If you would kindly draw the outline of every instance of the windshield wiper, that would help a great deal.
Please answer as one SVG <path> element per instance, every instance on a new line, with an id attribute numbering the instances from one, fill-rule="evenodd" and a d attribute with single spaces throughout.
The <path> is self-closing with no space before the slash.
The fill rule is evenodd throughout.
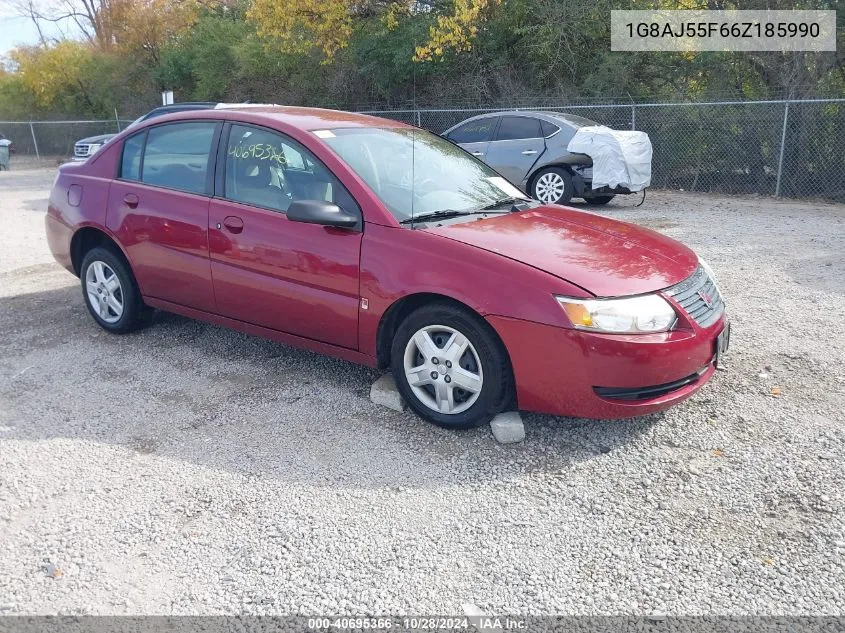
<path id="1" fill-rule="evenodd" d="M 505 211 L 499 210 L 495 211 L 491 208 L 485 208 L 477 210 L 460 211 L 448 209 L 435 211 L 417 215 L 400 221 L 400 224 L 411 224 L 417 222 L 422 222 L 433 219 L 441 219 L 480 214 L 485 215 L 492 212 L 505 213 Z"/>
<path id="2" fill-rule="evenodd" d="M 493 210 L 506 205 L 513 205 L 518 203 L 527 202 L 527 200 L 523 198 L 507 197 L 498 200 L 491 204 L 481 208 L 482 211 L 486 211 Z"/>
<path id="3" fill-rule="evenodd" d="M 400 221 L 400 224 L 410 224 L 436 218 L 444 218 L 455 217 L 480 213 L 480 211 L 461 211 L 446 209 L 420 214 Z"/>

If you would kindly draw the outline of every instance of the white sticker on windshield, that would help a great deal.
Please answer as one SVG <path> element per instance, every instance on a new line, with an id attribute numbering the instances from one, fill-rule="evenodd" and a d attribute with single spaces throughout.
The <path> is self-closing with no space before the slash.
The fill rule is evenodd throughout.
<path id="1" fill-rule="evenodd" d="M 497 187 L 507 195 L 510 197 L 527 199 L 527 196 L 501 176 L 486 178 L 489 182 Z"/>
<path id="2" fill-rule="evenodd" d="M 316 130 L 312 133 L 320 138 L 334 138 L 336 135 L 330 130 Z"/>

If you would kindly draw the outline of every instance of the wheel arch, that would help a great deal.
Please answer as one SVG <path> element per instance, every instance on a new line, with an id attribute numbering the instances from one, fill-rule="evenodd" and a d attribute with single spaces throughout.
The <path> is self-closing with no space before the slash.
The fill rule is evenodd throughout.
<path id="1" fill-rule="evenodd" d="M 405 318 L 418 308 L 434 302 L 445 303 L 470 313 L 479 319 L 482 324 L 499 344 L 512 368 L 512 362 L 509 351 L 505 345 L 500 335 L 478 311 L 465 303 L 447 295 L 431 292 L 421 292 L 408 295 L 396 300 L 382 315 L 377 329 L 376 342 L 377 365 L 379 369 L 384 369 L 390 366 L 391 349 L 396 330 Z M 516 406 L 516 386 L 512 383 L 510 392 Z M 511 381 L 514 382 L 513 374 L 511 370 Z"/>
<path id="2" fill-rule="evenodd" d="M 78 276 L 81 274 L 80 268 L 86 253 L 92 249 L 99 246 L 109 248 L 125 260 L 131 271 L 132 269 L 131 263 L 119 243 L 110 235 L 105 231 L 100 228 L 88 225 L 80 228 L 74 233 L 71 239 L 70 248 L 71 261 L 74 273 Z"/>

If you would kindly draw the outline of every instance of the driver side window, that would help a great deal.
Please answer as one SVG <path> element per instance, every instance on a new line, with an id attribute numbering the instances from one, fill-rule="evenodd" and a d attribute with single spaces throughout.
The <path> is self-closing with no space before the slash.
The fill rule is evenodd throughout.
<path id="1" fill-rule="evenodd" d="M 319 200 L 331 202 L 352 213 L 360 214 L 360 208 L 345 188 L 329 170 L 312 153 L 299 143 L 279 133 L 264 128 L 233 124 L 230 129 L 226 151 L 224 197 L 230 200 L 285 213 L 294 200 Z"/>

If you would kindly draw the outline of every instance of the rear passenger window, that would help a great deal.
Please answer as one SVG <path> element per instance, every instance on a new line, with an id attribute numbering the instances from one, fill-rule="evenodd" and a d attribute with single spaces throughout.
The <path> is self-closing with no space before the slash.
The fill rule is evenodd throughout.
<path id="1" fill-rule="evenodd" d="M 497 120 L 496 116 L 468 122 L 449 133 L 448 138 L 456 143 L 464 143 L 485 142 L 491 139 L 493 129 Z"/>
<path id="2" fill-rule="evenodd" d="M 350 213 L 360 214 L 360 208 L 345 188 L 329 170 L 308 150 L 296 141 L 271 130 L 256 127 L 233 124 L 230 130 L 227 149 L 225 176 L 225 197 L 231 200 L 285 213 L 292 202 L 298 200 L 320 200 L 334 203 Z"/>
<path id="3" fill-rule="evenodd" d="M 145 183 L 200 194 L 207 193 L 209 156 L 217 123 L 212 121 L 167 124 L 150 128 L 148 131 L 142 166 L 141 180 Z"/>
<path id="4" fill-rule="evenodd" d="M 541 136 L 539 119 L 525 117 L 503 117 L 497 135 L 497 140 L 510 140 L 540 138 Z"/>
<path id="5" fill-rule="evenodd" d="M 127 180 L 140 180 L 140 169 L 141 159 L 144 143 L 144 139 L 146 132 L 144 131 L 126 139 L 123 144 L 120 177 Z"/>

